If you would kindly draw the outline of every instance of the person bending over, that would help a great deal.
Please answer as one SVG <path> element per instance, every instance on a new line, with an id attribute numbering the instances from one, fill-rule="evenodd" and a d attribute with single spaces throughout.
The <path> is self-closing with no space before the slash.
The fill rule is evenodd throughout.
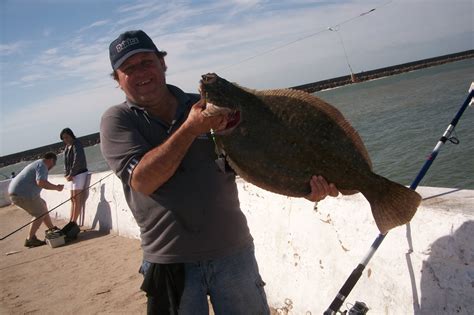
<path id="1" fill-rule="evenodd" d="M 40 193 L 42 189 L 62 191 L 64 185 L 57 185 L 53 184 L 48 181 L 48 173 L 56 164 L 57 158 L 56 154 L 52 152 L 48 152 L 40 159 L 33 162 L 28 165 L 16 176 L 11 181 L 8 188 L 8 192 L 12 203 L 29 213 L 33 218 L 29 229 L 28 238 L 25 240 L 24 247 L 34 247 L 46 244 L 44 240 L 40 240 L 36 237 L 36 233 L 43 222 L 49 228 L 44 232 L 47 234 L 61 231 L 55 226 L 54 226 L 49 215 L 46 202 L 41 198 Z"/>

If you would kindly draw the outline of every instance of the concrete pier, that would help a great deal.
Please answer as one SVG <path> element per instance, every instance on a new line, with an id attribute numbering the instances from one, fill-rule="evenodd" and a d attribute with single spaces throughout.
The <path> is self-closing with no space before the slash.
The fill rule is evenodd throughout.
<path id="1" fill-rule="evenodd" d="M 304 199 L 287 197 L 270 193 L 239 179 L 238 184 L 241 207 L 247 218 L 255 243 L 257 257 L 269 303 L 282 314 L 323 314 L 349 275 L 366 254 L 378 233 L 370 211 L 369 204 L 361 194 L 326 199 L 316 205 Z M 368 314 L 472 314 L 474 310 L 474 191 L 445 188 L 419 187 L 418 191 L 424 199 L 410 225 L 396 228 L 390 231 L 369 264 L 341 310 L 347 309 L 356 301 L 364 302 L 370 309 Z M 139 238 L 139 230 L 123 195 L 121 182 L 108 171 L 91 175 L 84 217 L 84 225 L 100 230 L 111 230 L 116 234 L 131 238 Z M 58 192 L 43 190 L 42 195 L 51 210 L 69 198 L 69 191 Z M 52 212 L 52 217 L 69 219 L 70 203 L 66 202 Z M 64 183 L 63 176 L 49 176 L 52 183 Z"/>

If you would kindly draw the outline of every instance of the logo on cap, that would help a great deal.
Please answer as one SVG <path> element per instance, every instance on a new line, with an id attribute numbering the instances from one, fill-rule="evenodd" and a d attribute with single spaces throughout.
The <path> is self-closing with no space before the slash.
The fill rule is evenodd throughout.
<path id="1" fill-rule="evenodd" d="M 130 46 L 133 45 L 139 44 L 139 41 L 137 37 L 133 37 L 135 38 L 129 38 L 116 45 L 117 54 L 118 53 L 119 53 L 124 49 L 125 49 Z"/>

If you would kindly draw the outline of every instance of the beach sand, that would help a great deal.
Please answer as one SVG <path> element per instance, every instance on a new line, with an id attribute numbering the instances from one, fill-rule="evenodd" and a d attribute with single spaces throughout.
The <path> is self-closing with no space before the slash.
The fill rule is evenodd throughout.
<path id="1" fill-rule="evenodd" d="M 27 227 L 0 242 L 0 314 L 146 314 L 146 296 L 140 289 L 142 278 L 138 271 L 142 258 L 140 241 L 89 230 L 81 231 L 77 240 L 60 247 L 52 248 L 47 245 L 30 249 L 23 246 L 27 233 Z M 30 220 L 30 215 L 15 206 L 0 207 L 0 236 L 5 236 Z M 36 234 L 38 238 L 43 239 L 46 227 L 42 225 Z M 66 222 L 53 220 L 57 226 L 63 227 Z"/>
<path id="2" fill-rule="evenodd" d="M 23 246 L 28 230 L 28 226 L 0 242 L 0 315 L 11 314 L 146 314 L 146 294 L 139 289 L 143 279 L 138 270 L 142 260 L 142 254 L 139 240 L 126 238 L 81 227 L 81 232 L 76 240 L 60 247 L 52 248 L 47 245 L 34 248 L 27 248 Z M 31 217 L 23 210 L 12 205 L 0 208 L 0 237 L 4 237 L 11 232 L 30 221 Z M 46 227 L 42 225 L 36 234 L 38 238 L 43 239 Z M 67 222 L 52 219 L 54 224 L 62 228 Z M 271 308 L 271 314 L 276 315 L 277 311 Z M 210 315 L 214 315 L 211 304 Z"/>

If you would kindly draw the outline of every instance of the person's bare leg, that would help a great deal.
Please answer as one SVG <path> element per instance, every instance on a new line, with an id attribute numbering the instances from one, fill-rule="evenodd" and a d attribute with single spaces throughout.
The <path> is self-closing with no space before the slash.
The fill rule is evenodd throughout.
<path id="1" fill-rule="evenodd" d="M 79 208 L 79 213 L 80 221 L 78 224 L 81 226 L 85 225 L 84 224 L 85 206 L 86 195 L 83 190 L 79 190 L 78 200 Z"/>
<path id="2" fill-rule="evenodd" d="M 71 203 L 70 218 L 70 222 L 72 222 L 74 217 L 75 207 L 75 200 L 74 196 L 75 196 L 74 192 L 76 191 L 72 190 L 71 191 L 70 199 Z"/>
<path id="3" fill-rule="evenodd" d="M 78 223 L 77 222 L 78 218 L 81 212 L 82 205 L 81 203 L 82 197 L 82 193 L 81 195 L 82 190 L 74 190 L 72 191 L 71 192 L 72 210 L 71 217 L 71 221 Z"/>
<path id="4" fill-rule="evenodd" d="M 36 220 L 36 218 L 32 218 L 32 222 L 30 225 L 28 237 L 29 240 L 36 236 L 36 233 L 37 231 L 41 225 L 43 221 L 43 218 Z"/>
<path id="5" fill-rule="evenodd" d="M 49 229 L 53 228 L 54 226 L 54 224 L 53 224 L 50 216 L 49 213 L 43 216 L 43 222 L 48 228 Z"/>

